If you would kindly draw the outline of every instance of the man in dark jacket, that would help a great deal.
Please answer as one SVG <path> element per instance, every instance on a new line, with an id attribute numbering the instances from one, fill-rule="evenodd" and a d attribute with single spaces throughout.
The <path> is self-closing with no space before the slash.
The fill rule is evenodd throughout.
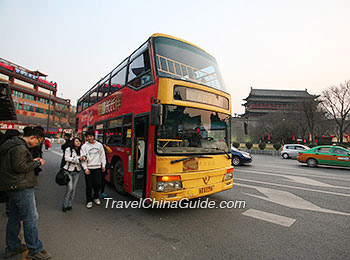
<path id="1" fill-rule="evenodd" d="M 20 136 L 21 134 L 18 130 L 14 129 L 7 129 L 0 142 L 0 146 L 2 144 L 9 139 L 15 136 Z M 6 214 L 8 217 L 10 212 L 9 207 L 9 199 L 6 191 L 1 191 L 0 189 L 0 202 L 5 202 L 6 204 Z"/>
<path id="2" fill-rule="evenodd" d="M 0 146 L 0 190 L 6 190 L 9 196 L 10 215 L 7 223 L 6 234 L 6 242 L 5 259 L 25 251 L 27 247 L 29 251 L 27 258 L 32 259 L 49 259 L 52 255 L 46 251 L 38 237 L 37 223 L 38 221 L 38 213 L 36 209 L 34 187 L 38 184 L 33 170 L 38 166 L 46 164 L 44 160 L 40 158 L 33 158 L 29 149 L 38 145 L 44 138 L 43 132 L 33 129 L 25 133 L 23 138 L 18 137 L 14 137 L 8 140 Z M 23 222 L 24 235 L 26 246 L 21 244 L 21 240 L 18 238 L 21 225 L 21 219 Z"/>

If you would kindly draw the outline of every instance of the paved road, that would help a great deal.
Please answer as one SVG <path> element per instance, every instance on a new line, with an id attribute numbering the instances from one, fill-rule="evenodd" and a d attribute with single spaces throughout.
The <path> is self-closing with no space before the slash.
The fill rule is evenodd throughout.
<path id="1" fill-rule="evenodd" d="M 64 213 L 60 210 L 64 189 L 54 184 L 54 178 L 60 159 L 58 146 L 54 146 L 52 150 L 43 154 L 48 162 L 39 178 L 40 185 L 36 191 L 38 210 L 40 215 L 39 226 L 39 235 L 46 249 L 54 255 L 53 259 L 350 259 L 350 169 L 338 169 L 322 167 L 311 169 L 299 164 L 294 160 L 284 160 L 277 157 L 255 155 L 253 165 L 235 167 L 235 188 L 209 197 L 212 201 L 246 200 L 246 209 L 106 209 L 104 205 L 94 206 L 91 210 L 85 209 L 84 178 L 80 179 L 76 199 L 72 211 Z M 4 214 L 4 205 L 0 203 L 0 252 L 4 252 L 4 233 L 6 221 Z M 107 194 L 117 200 L 134 201 L 132 197 L 119 195 L 108 185 Z"/>

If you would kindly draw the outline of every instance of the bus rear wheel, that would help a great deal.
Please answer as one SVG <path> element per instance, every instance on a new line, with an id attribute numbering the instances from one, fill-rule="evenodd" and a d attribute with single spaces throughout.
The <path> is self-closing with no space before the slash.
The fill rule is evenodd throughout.
<path id="1" fill-rule="evenodd" d="M 115 164 L 113 168 L 113 184 L 116 191 L 121 194 L 124 195 L 126 194 L 124 187 L 124 169 L 123 164 L 121 160 L 118 160 Z"/>

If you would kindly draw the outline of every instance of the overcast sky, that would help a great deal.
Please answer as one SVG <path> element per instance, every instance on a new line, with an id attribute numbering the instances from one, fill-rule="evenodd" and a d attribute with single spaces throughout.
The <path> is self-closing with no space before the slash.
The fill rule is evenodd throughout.
<path id="1" fill-rule="evenodd" d="M 242 99 L 248 96 L 250 88 L 289 89 L 307 90 L 312 94 L 320 94 L 321 90 L 329 86 L 338 84 L 350 79 L 350 1 L 345 0 L 287 1 L 280 0 L 236 1 L 179 0 L 173 1 L 164 0 L 130 1 L 85 0 L 81 1 L 51 0 L 0 0 L 1 33 L 0 48 L 0 57 L 32 70 L 38 70 L 49 75 L 47 79 L 58 83 L 58 96 L 71 99 L 74 105 L 79 97 L 145 41 L 154 33 L 169 34 L 186 40 L 195 44 L 214 56 L 217 60 L 233 102 L 232 113 L 243 113 Z"/>

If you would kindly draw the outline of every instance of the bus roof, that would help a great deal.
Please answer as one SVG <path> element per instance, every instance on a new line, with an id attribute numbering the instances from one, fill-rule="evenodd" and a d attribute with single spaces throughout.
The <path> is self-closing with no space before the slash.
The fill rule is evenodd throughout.
<path id="1" fill-rule="evenodd" d="M 153 33 L 150 38 L 159 37 L 163 37 L 172 39 L 180 41 L 190 45 L 197 48 L 201 50 L 210 56 L 215 59 L 214 57 L 204 50 L 196 45 L 189 42 L 180 38 L 165 34 L 159 33 Z M 95 86 L 103 80 L 106 76 L 97 81 L 88 91 L 86 91 L 78 100 L 78 102 L 83 99 L 86 95 L 89 95 L 92 89 L 94 89 Z M 130 55 L 128 57 L 123 60 L 120 64 L 126 60 Z M 137 50 L 140 48 L 136 49 Z M 119 67 L 119 64 L 118 65 Z"/>
<path id="2" fill-rule="evenodd" d="M 211 55 L 207 52 L 201 48 L 196 45 L 189 42 L 180 38 L 179 38 L 169 35 L 158 33 L 153 34 L 151 37 L 163 37 L 170 38 L 176 40 L 181 41 L 188 44 L 193 46 L 203 51 L 209 55 L 213 57 L 212 55 Z"/>

